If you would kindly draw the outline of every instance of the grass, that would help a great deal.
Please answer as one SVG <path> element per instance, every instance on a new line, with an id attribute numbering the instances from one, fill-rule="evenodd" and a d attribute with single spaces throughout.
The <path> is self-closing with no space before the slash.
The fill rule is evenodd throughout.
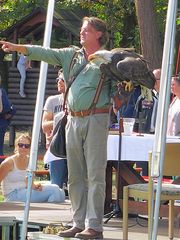
<path id="1" fill-rule="evenodd" d="M 0 202 L 3 202 L 4 200 L 3 194 L 2 196 L 0 193 Z"/>

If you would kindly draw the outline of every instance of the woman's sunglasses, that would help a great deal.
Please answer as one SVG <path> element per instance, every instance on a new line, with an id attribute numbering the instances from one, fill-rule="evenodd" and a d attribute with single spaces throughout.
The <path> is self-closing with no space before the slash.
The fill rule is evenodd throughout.
<path id="1" fill-rule="evenodd" d="M 30 148 L 30 144 L 28 144 L 18 143 L 19 148 L 26 148 L 26 149 Z"/>

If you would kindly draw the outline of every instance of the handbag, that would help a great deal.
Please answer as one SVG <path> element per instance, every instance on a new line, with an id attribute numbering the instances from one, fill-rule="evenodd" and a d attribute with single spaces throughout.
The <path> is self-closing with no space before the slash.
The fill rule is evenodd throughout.
<path id="1" fill-rule="evenodd" d="M 66 158 L 66 146 L 65 129 L 67 121 L 67 115 L 66 112 L 56 125 L 53 131 L 53 137 L 50 144 L 50 151 L 54 156 L 62 158 Z"/>

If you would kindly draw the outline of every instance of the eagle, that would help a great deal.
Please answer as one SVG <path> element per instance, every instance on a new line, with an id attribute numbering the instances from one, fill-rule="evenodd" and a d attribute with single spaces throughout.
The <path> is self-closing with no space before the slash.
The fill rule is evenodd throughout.
<path id="1" fill-rule="evenodd" d="M 117 82 L 118 89 L 121 95 L 125 95 L 126 96 L 130 94 L 134 88 L 134 87 L 139 85 L 148 89 L 153 89 L 156 81 L 154 75 L 150 69 L 149 69 L 147 61 L 142 56 L 131 49 L 114 48 L 110 51 L 106 50 L 99 50 L 89 56 L 88 61 L 96 61 L 100 62 L 100 69 L 103 74 L 107 76 L 111 79 Z"/>

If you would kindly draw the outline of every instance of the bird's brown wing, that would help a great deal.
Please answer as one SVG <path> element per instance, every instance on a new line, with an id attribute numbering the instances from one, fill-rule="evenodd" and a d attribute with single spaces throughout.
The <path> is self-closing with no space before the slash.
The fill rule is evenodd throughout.
<path id="1" fill-rule="evenodd" d="M 149 69 L 147 61 L 141 55 L 137 53 L 132 51 L 124 50 L 123 50 L 119 48 L 112 50 L 113 56 L 112 54 L 112 59 L 111 64 L 109 67 L 110 69 L 117 78 L 117 79 L 121 79 L 122 81 L 126 80 L 127 81 L 132 81 L 134 85 L 143 85 L 148 88 L 152 89 L 154 86 L 155 82 L 155 78 L 153 74 Z"/>
<path id="2" fill-rule="evenodd" d="M 140 58 L 133 58 L 129 57 L 131 58 L 126 58 L 122 61 L 119 61 L 117 64 L 117 70 L 122 76 L 122 78 L 130 80 L 135 84 L 133 85 L 142 85 L 150 89 L 153 89 L 155 82 L 155 78 L 153 74 L 148 67 L 146 62 L 144 61 Z"/>
<path id="3" fill-rule="evenodd" d="M 119 49 L 114 49 L 110 51 L 114 54 L 112 54 L 111 62 L 107 63 L 103 63 L 100 67 L 101 71 L 111 79 L 117 81 L 118 88 L 119 94 L 125 97 L 125 96 L 130 94 L 130 89 L 128 92 L 127 89 L 127 85 L 131 84 L 132 87 L 136 85 L 142 85 L 150 89 L 153 89 L 154 87 L 155 82 L 155 78 L 153 74 L 150 70 L 148 66 L 147 61 L 140 55 L 132 51 L 124 50 L 117 48 Z"/>

